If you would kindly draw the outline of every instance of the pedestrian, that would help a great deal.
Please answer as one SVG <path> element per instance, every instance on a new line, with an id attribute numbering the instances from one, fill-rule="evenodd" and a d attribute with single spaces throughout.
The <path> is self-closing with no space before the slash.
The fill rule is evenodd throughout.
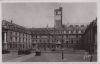
<path id="1" fill-rule="evenodd" d="M 85 52 L 83 59 L 86 61 L 91 61 L 91 59 L 92 55 L 87 52 Z"/>
<path id="2" fill-rule="evenodd" d="M 92 62 L 92 58 L 93 58 L 92 54 L 90 54 L 90 59 L 89 57 L 90 61 L 91 62 Z"/>

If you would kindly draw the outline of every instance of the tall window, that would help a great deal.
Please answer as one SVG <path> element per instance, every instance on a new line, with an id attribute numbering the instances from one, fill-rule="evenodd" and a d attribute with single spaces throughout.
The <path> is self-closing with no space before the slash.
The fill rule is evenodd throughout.
<path id="1" fill-rule="evenodd" d="M 41 40 L 40 38 L 40 42 L 41 44 Z"/>
<path id="2" fill-rule="evenodd" d="M 72 45 L 73 44 L 73 40 L 71 40 Z"/>
<path id="3" fill-rule="evenodd" d="M 80 29 L 78 33 L 81 33 L 81 31 Z"/>
<path id="4" fill-rule="evenodd" d="M 17 37 L 17 32 L 15 32 L 16 34 Z"/>
<path id="5" fill-rule="evenodd" d="M 12 36 L 10 36 L 10 42 L 12 42 Z"/>
<path id="6" fill-rule="evenodd" d="M 68 31 L 69 34 L 71 34 L 71 31 Z"/>
<path id="7" fill-rule="evenodd" d="M 37 38 L 40 38 L 40 36 L 37 36 Z"/>
<path id="8" fill-rule="evenodd" d="M 73 33 L 75 34 L 76 32 L 74 29 Z"/>
<path id="9" fill-rule="evenodd" d="M 64 34 L 66 34 L 66 31 L 64 31 Z"/>
<path id="10" fill-rule="evenodd" d="M 10 32 L 10 35 L 12 35 L 12 32 Z"/>

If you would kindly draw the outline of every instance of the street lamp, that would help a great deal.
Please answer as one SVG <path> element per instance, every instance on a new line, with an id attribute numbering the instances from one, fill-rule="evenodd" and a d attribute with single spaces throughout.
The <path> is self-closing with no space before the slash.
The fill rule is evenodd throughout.
<path id="1" fill-rule="evenodd" d="M 64 48 L 63 50 L 63 41 L 62 39 L 62 43 L 58 41 L 56 44 L 57 45 L 61 45 L 61 49 L 62 47 L 61 52 L 62 54 L 61 55 L 62 61 L 64 59 L 63 52 Z"/>
<path id="2" fill-rule="evenodd" d="M 64 52 L 63 43 L 63 37 L 62 40 L 62 60 L 64 59 L 63 50 Z"/>

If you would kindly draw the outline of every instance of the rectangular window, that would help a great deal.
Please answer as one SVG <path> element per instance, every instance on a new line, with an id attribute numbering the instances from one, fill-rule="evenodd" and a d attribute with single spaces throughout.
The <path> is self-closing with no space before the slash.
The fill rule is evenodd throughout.
<path id="1" fill-rule="evenodd" d="M 71 32 L 72 31 L 67 32 L 70 34 Z"/>
<path id="2" fill-rule="evenodd" d="M 10 42 L 12 42 L 12 36 L 10 36 Z"/>
<path id="3" fill-rule="evenodd" d="M 37 36 L 37 38 L 40 38 L 40 36 Z"/>
<path id="4" fill-rule="evenodd" d="M 47 38 L 47 36 L 41 36 L 41 38 Z"/>
<path id="5" fill-rule="evenodd" d="M 17 37 L 17 32 L 15 32 L 16 34 Z"/>
<path id="6" fill-rule="evenodd" d="M 41 39 L 40 42 L 41 44 Z"/>
<path id="7" fill-rule="evenodd" d="M 13 41 L 16 42 L 15 39 L 15 37 L 13 37 Z"/>

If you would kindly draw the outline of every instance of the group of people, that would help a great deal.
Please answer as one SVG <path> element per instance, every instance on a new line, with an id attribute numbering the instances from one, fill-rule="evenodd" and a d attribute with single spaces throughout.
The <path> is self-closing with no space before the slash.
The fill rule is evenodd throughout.
<path id="1" fill-rule="evenodd" d="M 93 56 L 93 55 L 87 52 L 85 52 L 84 57 L 83 56 L 84 61 L 90 61 L 91 63 Z"/>

